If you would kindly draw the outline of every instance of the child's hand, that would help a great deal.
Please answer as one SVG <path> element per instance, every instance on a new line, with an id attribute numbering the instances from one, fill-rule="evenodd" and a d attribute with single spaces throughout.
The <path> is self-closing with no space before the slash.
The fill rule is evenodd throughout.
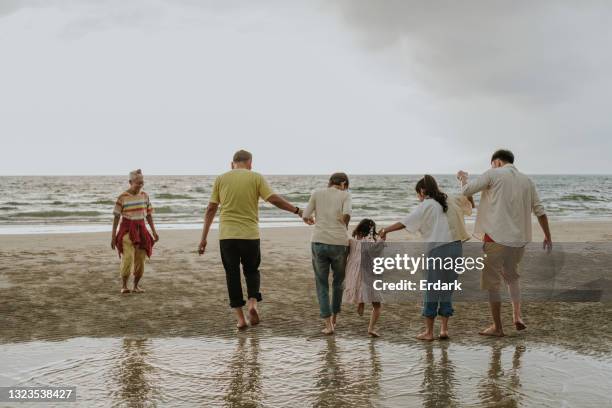
<path id="1" fill-rule="evenodd" d="M 378 233 L 379 236 L 382 241 L 386 240 L 386 235 L 387 233 L 383 227 Z"/>
<path id="2" fill-rule="evenodd" d="M 154 231 L 152 234 L 153 238 L 154 238 L 154 242 L 158 242 L 159 241 L 159 237 L 157 233 L 157 232 Z"/>

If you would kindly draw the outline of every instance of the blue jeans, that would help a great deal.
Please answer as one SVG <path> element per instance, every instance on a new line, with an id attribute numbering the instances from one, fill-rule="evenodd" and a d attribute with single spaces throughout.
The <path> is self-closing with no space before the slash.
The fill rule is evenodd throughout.
<path id="1" fill-rule="evenodd" d="M 348 250 L 348 246 L 340 245 L 333 245 L 314 242 L 311 244 L 312 258 L 318 300 L 320 308 L 320 317 L 325 318 L 329 317 L 333 314 L 339 313 L 341 309 L 346 262 Z M 333 274 L 332 285 L 332 297 L 330 306 L 329 291 L 329 278 L 330 266 Z"/>
<path id="2" fill-rule="evenodd" d="M 429 290 L 425 291 L 423 309 L 422 315 L 425 317 L 434 318 L 438 315 L 444 317 L 448 317 L 452 316 L 454 311 L 452 305 L 452 290 L 445 291 Z M 451 258 L 455 259 L 462 256 L 462 245 L 461 241 L 456 241 L 431 249 L 427 255 L 429 257 L 444 258 Z M 452 283 L 457 279 L 458 275 L 454 270 L 446 270 L 440 267 L 437 263 L 427 270 L 426 274 L 428 284 L 439 281 L 442 283 Z"/>

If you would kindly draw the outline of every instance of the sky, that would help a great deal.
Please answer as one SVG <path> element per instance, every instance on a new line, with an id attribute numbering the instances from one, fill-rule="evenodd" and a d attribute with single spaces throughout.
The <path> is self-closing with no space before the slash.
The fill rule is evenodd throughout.
<path id="1" fill-rule="evenodd" d="M 515 152 L 517 168 L 529 174 L 612 174 L 612 124 L 609 99 L 612 92 L 612 4 L 608 1 L 452 1 L 422 2 L 402 0 L 217 1 L 203 0 L 0 0 L 0 175 L 123 174 L 140 167 L 145 174 L 217 174 L 227 169 L 234 151 L 243 147 L 254 154 L 254 169 L 266 174 L 328 174 L 336 170 L 356 174 L 443 174 L 463 169 L 477 174 L 488 168 L 492 151 L 504 147 Z"/>

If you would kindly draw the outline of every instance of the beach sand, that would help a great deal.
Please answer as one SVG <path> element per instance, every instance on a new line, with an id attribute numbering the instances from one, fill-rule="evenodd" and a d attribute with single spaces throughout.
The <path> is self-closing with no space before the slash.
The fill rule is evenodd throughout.
<path id="1" fill-rule="evenodd" d="M 143 337 L 212 336 L 230 338 L 236 335 L 233 315 L 228 306 L 225 278 L 220 259 L 216 231 L 211 231 L 207 253 L 199 257 L 196 251 L 200 236 L 199 230 L 163 230 L 152 258 L 147 264 L 142 284 L 147 293 L 119 295 L 119 260 L 116 253 L 110 249 L 109 233 L 92 233 L 0 236 L 0 312 L 3 322 L 0 326 L 0 342 L 9 343 L 36 340 L 60 340 L 76 337 Z M 309 248 L 310 231 L 308 227 L 262 229 L 262 292 L 264 300 L 260 305 L 262 325 L 248 330 L 257 330 L 260 336 L 277 336 L 320 337 L 320 325 Z M 528 330 L 518 334 L 511 325 L 511 311 L 508 304 L 503 311 L 508 336 L 502 342 L 511 342 L 517 337 L 566 347 L 582 353 L 608 353 L 612 351 L 612 304 L 596 302 L 586 303 L 549 303 L 536 302 L 523 305 Z M 413 302 L 406 304 L 385 304 L 379 330 L 387 342 L 415 342 L 414 337 L 421 328 L 420 304 Z M 487 303 L 456 303 L 456 314 L 451 323 L 452 341 L 468 344 L 487 341 L 477 335 L 477 331 L 489 323 Z M 551 222 L 554 240 L 560 242 L 612 241 L 612 222 L 593 221 Z M 357 338 L 365 337 L 368 308 L 365 317 L 358 317 L 352 305 L 344 305 L 336 335 Z M 538 228 L 534 227 L 534 241 L 542 240 Z M 393 240 L 410 238 L 407 234 L 397 233 Z"/>

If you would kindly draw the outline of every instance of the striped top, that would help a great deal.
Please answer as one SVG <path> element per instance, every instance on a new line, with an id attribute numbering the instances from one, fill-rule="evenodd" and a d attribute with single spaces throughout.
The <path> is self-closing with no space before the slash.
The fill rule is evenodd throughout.
<path id="1" fill-rule="evenodd" d="M 143 191 L 135 195 L 134 195 L 125 190 L 118 198 L 113 211 L 114 214 L 132 220 L 140 220 L 145 219 L 147 215 L 150 215 L 154 212 L 148 194 Z"/>

